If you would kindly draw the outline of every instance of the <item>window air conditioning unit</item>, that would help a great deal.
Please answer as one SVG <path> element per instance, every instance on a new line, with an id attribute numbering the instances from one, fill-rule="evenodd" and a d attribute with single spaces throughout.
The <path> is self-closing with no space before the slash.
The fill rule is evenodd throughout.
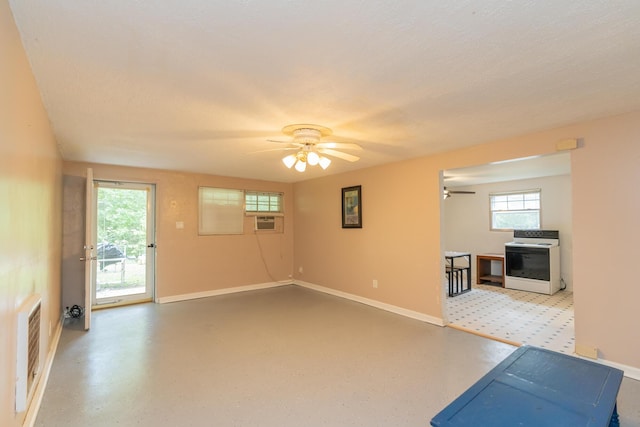
<path id="1" fill-rule="evenodd" d="M 276 225 L 274 216 L 256 216 L 255 219 L 255 230 L 276 230 L 275 225 Z"/>

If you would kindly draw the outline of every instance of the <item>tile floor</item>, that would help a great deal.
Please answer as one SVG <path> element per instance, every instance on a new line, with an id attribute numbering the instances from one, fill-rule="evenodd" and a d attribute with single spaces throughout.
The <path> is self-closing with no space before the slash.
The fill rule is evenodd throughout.
<path id="1" fill-rule="evenodd" d="M 528 344 L 572 355 L 575 346 L 573 296 L 572 292 L 562 291 L 550 296 L 531 292 L 517 291 L 489 285 L 474 285 L 471 291 L 455 297 L 447 297 L 447 312 L 449 321 L 453 327 L 457 326 L 470 331 L 521 344 Z"/>

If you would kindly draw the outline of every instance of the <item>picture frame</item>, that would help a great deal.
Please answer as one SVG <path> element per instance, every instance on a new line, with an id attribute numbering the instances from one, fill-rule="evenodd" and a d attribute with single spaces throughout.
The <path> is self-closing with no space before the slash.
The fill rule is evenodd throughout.
<path id="1" fill-rule="evenodd" d="M 342 228 L 362 228 L 362 201 L 361 186 L 354 186 L 342 188 Z"/>

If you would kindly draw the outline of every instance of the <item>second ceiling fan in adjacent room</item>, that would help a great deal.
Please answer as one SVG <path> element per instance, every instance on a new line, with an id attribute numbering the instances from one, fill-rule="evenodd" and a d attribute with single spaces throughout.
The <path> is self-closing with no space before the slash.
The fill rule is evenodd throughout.
<path id="1" fill-rule="evenodd" d="M 444 187 L 443 192 L 443 199 L 446 199 L 450 197 L 454 194 L 476 194 L 476 192 L 474 191 L 465 191 L 459 190 L 461 191 L 452 190 L 448 190 L 447 187 Z"/>

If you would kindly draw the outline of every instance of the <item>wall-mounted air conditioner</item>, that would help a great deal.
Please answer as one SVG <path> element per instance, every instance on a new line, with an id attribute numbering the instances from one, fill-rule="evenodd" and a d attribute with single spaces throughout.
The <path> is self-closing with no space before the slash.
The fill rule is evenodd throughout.
<path id="1" fill-rule="evenodd" d="M 275 216 L 256 216 L 255 219 L 255 230 L 275 230 L 276 228 Z"/>

